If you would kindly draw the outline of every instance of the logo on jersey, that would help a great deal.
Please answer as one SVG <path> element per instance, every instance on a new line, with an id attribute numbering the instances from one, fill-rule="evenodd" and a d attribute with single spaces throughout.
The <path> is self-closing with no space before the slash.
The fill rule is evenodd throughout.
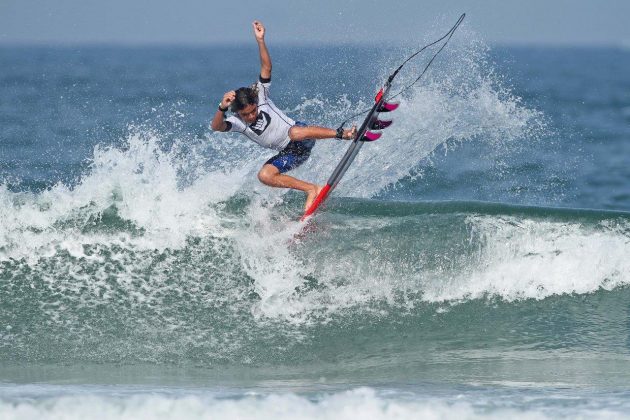
<path id="1" fill-rule="evenodd" d="M 261 110 L 258 114 L 256 121 L 249 126 L 251 130 L 260 136 L 267 128 L 270 124 L 271 118 L 268 113 Z"/>

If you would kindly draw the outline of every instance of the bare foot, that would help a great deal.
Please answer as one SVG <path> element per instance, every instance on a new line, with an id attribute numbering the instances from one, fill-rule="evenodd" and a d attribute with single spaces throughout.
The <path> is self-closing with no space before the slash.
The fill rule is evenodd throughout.
<path id="1" fill-rule="evenodd" d="M 314 189 L 307 191 L 307 198 L 306 198 L 304 210 L 306 211 L 311 205 L 319 193 L 323 188 L 324 187 L 320 185 L 316 185 Z"/>

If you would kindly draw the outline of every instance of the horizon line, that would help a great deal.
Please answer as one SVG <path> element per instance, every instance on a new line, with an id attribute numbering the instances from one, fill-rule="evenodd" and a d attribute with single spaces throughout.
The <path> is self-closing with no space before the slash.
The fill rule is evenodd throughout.
<path id="1" fill-rule="evenodd" d="M 37 41 L 7 41 L 0 39 L 0 47 L 14 47 L 34 48 L 38 47 L 65 48 L 98 47 L 105 48 L 200 48 L 225 47 L 257 47 L 249 41 L 194 42 L 142 42 L 98 41 L 57 41 L 53 42 Z M 630 40 L 624 40 L 616 43 L 595 41 L 587 43 L 553 42 L 507 41 L 485 42 L 490 48 L 515 47 L 548 48 L 587 48 L 630 49 Z M 268 44 L 268 47 L 307 47 L 311 48 L 324 47 L 352 47 L 373 46 L 380 43 L 383 47 L 408 47 L 411 43 L 401 41 L 389 40 L 383 41 L 331 42 L 327 41 L 321 42 L 308 41 L 302 42 L 281 41 Z"/>

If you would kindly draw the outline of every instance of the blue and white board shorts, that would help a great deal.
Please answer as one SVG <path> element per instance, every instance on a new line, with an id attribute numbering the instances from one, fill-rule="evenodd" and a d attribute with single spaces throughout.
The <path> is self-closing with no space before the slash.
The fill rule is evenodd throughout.
<path id="1" fill-rule="evenodd" d="M 278 168 L 280 173 L 284 173 L 296 168 L 305 162 L 310 156 L 311 151 L 315 144 L 315 140 L 307 139 L 308 140 L 296 141 L 290 141 L 286 147 L 277 154 L 265 162 L 265 164 L 270 164 Z M 296 122 L 296 126 L 307 126 L 307 124 L 300 122 Z"/>

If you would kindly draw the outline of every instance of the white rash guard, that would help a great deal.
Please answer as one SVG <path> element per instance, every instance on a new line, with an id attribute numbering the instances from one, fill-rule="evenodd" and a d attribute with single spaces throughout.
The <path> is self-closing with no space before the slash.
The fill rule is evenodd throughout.
<path id="1" fill-rule="evenodd" d="M 295 121 L 279 110 L 269 97 L 269 88 L 272 80 L 259 78 L 256 84 L 258 91 L 258 115 L 256 121 L 248 126 L 237 114 L 226 117 L 226 122 L 228 127 L 228 131 L 240 132 L 256 143 L 263 147 L 276 150 L 282 150 L 290 143 L 289 133 L 289 129 L 295 125 Z"/>

